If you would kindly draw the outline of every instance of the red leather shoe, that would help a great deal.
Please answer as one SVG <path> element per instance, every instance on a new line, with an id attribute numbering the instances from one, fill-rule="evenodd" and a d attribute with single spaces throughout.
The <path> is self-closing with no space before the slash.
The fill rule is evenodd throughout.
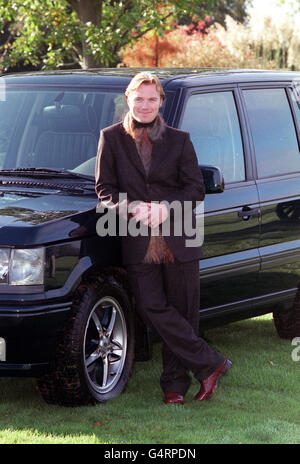
<path id="1" fill-rule="evenodd" d="M 180 404 L 184 404 L 184 399 L 183 395 L 180 394 L 175 392 L 166 392 L 163 401 L 166 403 Z"/>
<path id="2" fill-rule="evenodd" d="M 195 395 L 194 400 L 199 401 L 209 400 L 216 391 L 218 384 L 219 379 L 221 376 L 225 376 L 229 370 L 232 364 L 230 360 L 225 360 L 222 364 L 216 371 L 203 381 L 201 383 L 201 387 L 199 392 Z"/>

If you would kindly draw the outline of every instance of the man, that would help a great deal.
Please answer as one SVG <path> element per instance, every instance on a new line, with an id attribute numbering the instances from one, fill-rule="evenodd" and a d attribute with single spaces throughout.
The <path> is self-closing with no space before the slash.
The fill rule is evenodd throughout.
<path id="1" fill-rule="evenodd" d="M 125 93 L 129 109 L 123 121 L 103 130 L 100 137 L 96 166 L 96 192 L 101 203 L 126 218 L 127 210 L 130 214 L 130 220 L 141 226 L 141 234 L 128 234 L 122 238 L 123 261 L 126 266 L 130 283 L 135 297 L 137 310 L 145 321 L 153 326 L 163 341 L 162 355 L 163 369 L 160 381 L 166 403 L 183 404 L 185 395 L 191 383 L 189 371 L 200 381 L 201 388 L 194 398 L 198 401 L 206 400 L 215 393 L 220 375 L 225 375 L 232 363 L 207 345 L 197 334 L 198 330 L 200 300 L 199 267 L 198 261 L 202 254 L 201 245 L 186 247 L 187 236 L 184 225 L 190 217 L 195 229 L 195 216 L 193 210 L 197 202 L 204 200 L 205 189 L 194 149 L 188 133 L 167 126 L 159 114 L 165 95 L 157 76 L 148 72 L 141 72 L 132 79 Z M 175 230 L 181 222 L 183 232 L 179 235 Z M 177 204 L 177 212 L 170 207 L 173 201 Z M 168 233 L 162 233 L 168 220 Z M 127 198 L 120 200 L 120 195 L 125 193 Z M 178 204 L 182 214 L 178 215 Z"/>

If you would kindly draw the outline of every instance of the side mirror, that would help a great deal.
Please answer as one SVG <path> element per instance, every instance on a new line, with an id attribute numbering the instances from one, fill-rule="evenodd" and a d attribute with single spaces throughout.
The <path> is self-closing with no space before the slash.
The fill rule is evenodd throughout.
<path id="1" fill-rule="evenodd" d="M 202 172 L 206 189 L 206 193 L 208 194 L 213 193 L 222 193 L 224 190 L 224 180 L 223 175 L 221 171 L 218 167 L 207 165 L 201 165 L 199 166 Z"/>

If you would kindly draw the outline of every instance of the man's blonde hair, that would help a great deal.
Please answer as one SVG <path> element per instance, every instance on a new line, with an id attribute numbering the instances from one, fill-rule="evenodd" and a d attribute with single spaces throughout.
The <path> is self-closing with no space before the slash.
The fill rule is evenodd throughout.
<path id="1" fill-rule="evenodd" d="M 154 74 L 150 72 L 146 71 L 136 74 L 130 82 L 125 92 L 126 97 L 128 97 L 131 92 L 137 90 L 140 86 L 142 84 L 155 84 L 158 92 L 163 101 L 165 98 L 165 94 L 162 86 L 158 77 Z"/>

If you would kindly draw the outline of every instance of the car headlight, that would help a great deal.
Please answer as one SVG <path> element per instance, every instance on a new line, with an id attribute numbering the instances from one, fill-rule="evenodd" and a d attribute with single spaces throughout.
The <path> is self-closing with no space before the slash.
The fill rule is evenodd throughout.
<path id="1" fill-rule="evenodd" d="M 44 283 L 44 271 L 45 253 L 44 248 L 39 248 L 35 249 L 0 249 L 0 283 L 3 283 L 11 285 L 40 285 Z"/>

